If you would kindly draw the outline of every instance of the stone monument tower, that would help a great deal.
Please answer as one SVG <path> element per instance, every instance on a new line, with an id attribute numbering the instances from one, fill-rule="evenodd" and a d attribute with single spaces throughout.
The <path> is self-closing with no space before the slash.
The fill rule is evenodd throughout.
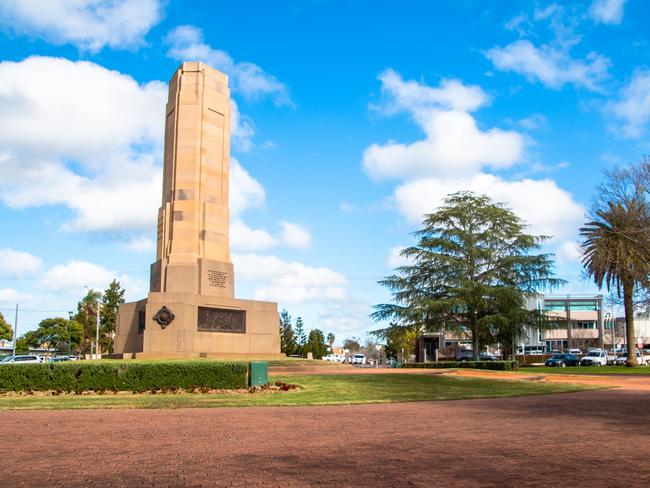
<path id="1" fill-rule="evenodd" d="M 115 343 L 115 353 L 135 353 L 135 357 L 258 356 L 280 355 L 280 344 L 277 307 L 275 303 L 234 299 L 234 272 L 229 249 L 229 202 L 230 102 L 227 75 L 198 62 L 184 62 L 170 80 L 166 112 L 162 201 L 158 216 L 156 261 L 151 266 L 150 292 L 147 299 L 122 305 L 119 311 Z"/>

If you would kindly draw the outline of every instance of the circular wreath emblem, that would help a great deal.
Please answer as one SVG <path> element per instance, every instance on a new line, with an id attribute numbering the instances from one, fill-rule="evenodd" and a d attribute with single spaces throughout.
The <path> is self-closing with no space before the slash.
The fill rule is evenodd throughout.
<path id="1" fill-rule="evenodd" d="M 153 316 L 153 320 L 157 322 L 163 330 L 165 328 L 174 320 L 175 316 L 173 312 L 165 306 L 164 306 Z"/>

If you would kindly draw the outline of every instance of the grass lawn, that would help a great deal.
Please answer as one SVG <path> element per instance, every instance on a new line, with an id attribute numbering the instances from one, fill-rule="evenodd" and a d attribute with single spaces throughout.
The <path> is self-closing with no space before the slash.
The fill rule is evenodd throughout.
<path id="1" fill-rule="evenodd" d="M 0 395 L 0 410 L 13 409 L 71 409 L 94 408 L 170 408 L 321 405 L 376 403 L 434 400 L 449 400 L 530 395 L 579 391 L 592 388 L 579 385 L 453 377 L 437 375 L 393 374 L 377 375 L 272 375 L 271 381 L 282 381 L 299 385 L 300 389 L 281 393 L 171 394 L 128 394 L 39 396 L 12 396 Z"/>
<path id="2" fill-rule="evenodd" d="M 519 372 L 540 374 L 566 374 L 589 375 L 605 374 L 640 375 L 650 375 L 650 367 L 646 366 L 641 366 L 634 368 L 630 368 L 623 366 L 603 366 L 599 367 L 593 366 L 575 366 L 562 368 L 560 367 L 549 367 L 539 366 L 537 367 L 522 367 L 518 370 Z"/>

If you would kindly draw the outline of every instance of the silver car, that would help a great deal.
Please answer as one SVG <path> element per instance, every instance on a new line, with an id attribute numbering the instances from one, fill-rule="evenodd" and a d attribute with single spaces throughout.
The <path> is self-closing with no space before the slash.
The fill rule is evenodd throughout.
<path id="1" fill-rule="evenodd" d="M 9 356 L 6 358 L 4 358 L 0 364 L 14 364 L 19 363 L 23 364 L 28 363 L 42 363 L 42 358 L 37 355 L 17 355 L 15 356 Z"/>

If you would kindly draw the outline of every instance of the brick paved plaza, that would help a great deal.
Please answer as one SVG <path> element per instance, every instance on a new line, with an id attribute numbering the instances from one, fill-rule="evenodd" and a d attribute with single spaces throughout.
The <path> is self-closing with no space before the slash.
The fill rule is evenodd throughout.
<path id="1" fill-rule="evenodd" d="M 646 391 L 607 390 L 603 391 L 515 398 L 352 406 L 149 410 L 9 411 L 1 412 L 6 451 L 3 464 L 3 486 L 339 486 L 544 486 L 564 479 L 572 486 L 650 486 L 649 395 Z"/>

